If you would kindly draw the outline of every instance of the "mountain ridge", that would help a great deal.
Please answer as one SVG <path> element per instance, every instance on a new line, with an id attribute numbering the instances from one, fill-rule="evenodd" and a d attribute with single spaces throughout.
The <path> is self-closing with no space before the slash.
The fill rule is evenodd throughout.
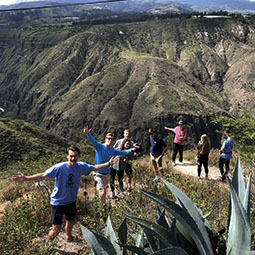
<path id="1" fill-rule="evenodd" d="M 32 30 L 7 32 L 0 39 L 0 45 L 12 39 L 13 46 L 0 50 L 0 62 L 3 67 L 0 76 L 0 97 L 7 116 L 15 118 L 22 118 L 68 138 L 72 138 L 78 141 L 84 138 L 81 131 L 84 124 L 88 124 L 92 129 L 92 133 L 99 139 L 103 139 L 105 132 L 111 131 L 120 137 L 124 128 L 130 128 L 133 133 L 133 139 L 144 144 L 148 143 L 147 128 L 153 126 L 165 137 L 164 125 L 174 126 L 180 118 L 184 119 L 189 130 L 188 144 L 192 146 L 204 131 L 213 137 L 218 137 L 215 128 L 210 120 L 210 116 L 216 113 L 237 116 L 245 110 L 254 111 L 254 104 L 251 97 L 253 56 L 254 34 L 254 23 L 235 19 L 169 19 L 137 23 L 94 26 L 77 30 L 50 29 L 43 31 Z M 250 85 L 250 90 L 236 77 L 236 73 Z M 239 64 L 240 55 L 247 58 Z M 215 146 L 220 142 L 218 138 L 213 141 Z M 239 96 L 241 91 L 243 96 Z"/>

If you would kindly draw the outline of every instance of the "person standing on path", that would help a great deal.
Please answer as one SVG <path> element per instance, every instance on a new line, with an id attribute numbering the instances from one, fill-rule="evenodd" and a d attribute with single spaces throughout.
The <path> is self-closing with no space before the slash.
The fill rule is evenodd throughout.
<path id="1" fill-rule="evenodd" d="M 125 139 L 130 141 L 130 148 L 127 149 L 134 148 L 135 144 L 135 142 L 131 140 L 131 133 L 129 129 L 125 129 L 123 133 L 123 138 L 117 140 L 114 145 L 113 148 L 120 150 L 123 150 L 123 148 L 121 148 Z M 125 171 L 128 177 L 128 184 L 127 191 L 131 191 L 132 175 L 132 169 L 131 160 L 127 160 L 129 161 L 129 163 L 123 164 L 123 158 L 120 158 L 120 162 L 115 165 L 127 166 L 126 167 Z M 114 172 L 117 170 L 112 167 L 110 167 L 111 171 L 113 174 L 111 174 L 112 179 L 111 182 L 111 187 L 112 195 L 115 195 L 114 190 L 114 182 L 113 178 L 115 179 L 116 172 L 114 175 Z M 125 159 L 130 159 L 132 158 L 132 154 L 130 157 L 130 155 Z M 121 182 L 123 183 L 123 181 L 121 181 L 120 182 L 120 177 L 118 177 L 120 186 L 121 184 Z M 133 156 L 135 156 L 138 154 L 135 152 L 134 151 Z M 122 174 L 120 173 L 118 172 L 118 174 Z M 122 177 L 123 178 L 124 174 Z"/>
<path id="2" fill-rule="evenodd" d="M 117 163 L 111 166 L 111 183 L 110 185 L 113 199 L 115 196 L 115 186 L 114 184 L 116 175 L 117 173 L 119 186 L 121 192 L 124 192 L 123 181 L 124 173 L 125 171 L 129 179 L 127 191 L 131 191 L 132 170 L 132 162 L 131 164 L 132 158 L 132 154 L 130 154 L 126 156 L 118 156 L 119 160 Z M 127 150 L 131 148 L 131 140 L 129 139 L 124 139 L 119 149 L 122 150 Z"/>
<path id="3" fill-rule="evenodd" d="M 95 164 L 99 164 L 107 161 L 114 156 L 131 154 L 136 149 L 122 150 L 118 150 L 111 147 L 112 145 L 113 139 L 114 137 L 112 133 L 107 133 L 104 144 L 101 143 L 95 140 L 95 139 L 90 133 L 90 129 L 86 125 L 83 130 L 87 137 L 90 142 L 95 149 L 96 150 L 95 159 Z M 102 205 L 105 206 L 106 204 L 106 188 L 110 183 L 111 176 L 110 175 L 110 165 L 109 165 L 104 168 L 94 173 L 94 179 L 97 184 L 97 188 Z"/>
<path id="4" fill-rule="evenodd" d="M 114 164 L 117 160 L 112 158 L 105 163 L 93 166 L 83 162 L 78 162 L 78 158 L 80 153 L 80 149 L 74 146 L 70 146 L 66 152 L 67 162 L 59 163 L 55 165 L 48 169 L 44 172 L 29 176 L 25 176 L 20 172 L 12 177 L 12 180 L 16 182 L 33 181 L 42 181 L 48 177 L 51 179 L 55 179 L 54 187 L 53 191 L 51 195 L 50 203 L 51 207 L 51 217 L 52 229 L 48 234 L 48 240 L 51 240 L 59 234 L 61 230 L 62 221 L 64 214 L 66 217 L 66 221 L 65 228 L 67 237 L 67 241 L 70 242 L 73 240 L 72 234 L 72 230 L 75 223 L 76 209 L 76 200 L 82 174 L 89 175 L 91 171 L 97 171 L 104 168 L 109 166 L 109 164 Z"/>
<path id="5" fill-rule="evenodd" d="M 209 137 L 205 134 L 203 134 L 200 139 L 199 144 L 198 142 L 197 148 L 199 153 L 198 162 L 198 167 L 197 169 L 198 175 L 199 180 L 200 178 L 201 173 L 202 165 L 204 166 L 205 174 L 205 179 L 208 179 L 208 175 L 209 171 L 208 166 L 209 156 L 211 145 Z"/>
<path id="6" fill-rule="evenodd" d="M 176 164 L 175 162 L 178 151 L 179 153 L 179 161 L 182 165 L 183 161 L 183 157 L 184 141 L 186 139 L 187 135 L 187 129 L 183 127 L 183 122 L 184 121 L 180 120 L 177 127 L 173 128 L 171 128 L 165 127 L 165 130 L 168 130 L 174 133 L 175 134 L 174 141 L 173 151 L 172 158 L 172 165 L 175 166 Z"/>
<path id="7" fill-rule="evenodd" d="M 148 132 L 150 136 L 150 141 L 151 147 L 150 152 L 151 160 L 153 167 L 155 175 L 155 179 L 154 177 L 153 181 L 159 181 L 159 173 L 163 174 L 164 172 L 163 168 L 162 167 L 162 159 L 164 155 L 167 150 L 167 147 L 165 143 L 161 137 L 157 135 L 156 134 L 154 129 L 152 128 L 151 127 L 148 131 Z"/>
<path id="8" fill-rule="evenodd" d="M 221 181 L 226 181 L 226 175 L 228 175 L 229 169 L 230 160 L 232 159 L 232 151 L 234 147 L 234 141 L 230 136 L 230 132 L 229 128 L 226 128 L 224 132 L 224 134 L 226 137 L 226 139 L 223 144 L 220 150 L 219 167 L 221 175 Z M 224 168 L 225 166 L 225 170 L 224 172 Z"/>

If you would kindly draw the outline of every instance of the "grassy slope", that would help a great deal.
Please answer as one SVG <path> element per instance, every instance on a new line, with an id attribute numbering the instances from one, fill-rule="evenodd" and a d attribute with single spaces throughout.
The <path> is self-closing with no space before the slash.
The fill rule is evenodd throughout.
<path id="1" fill-rule="evenodd" d="M 68 146 L 75 143 L 60 136 L 55 135 L 44 129 L 20 120 L 12 120 L 2 118 L 0 121 L 0 171 L 6 173 L 12 169 L 28 169 L 32 166 L 36 167 L 37 163 L 41 162 L 41 171 L 53 164 L 65 160 L 65 151 Z M 80 146 L 83 153 L 81 159 L 92 161 L 87 154 L 87 148 L 86 150 L 82 144 Z M 35 171 L 39 171 L 39 169 L 34 169 Z"/>

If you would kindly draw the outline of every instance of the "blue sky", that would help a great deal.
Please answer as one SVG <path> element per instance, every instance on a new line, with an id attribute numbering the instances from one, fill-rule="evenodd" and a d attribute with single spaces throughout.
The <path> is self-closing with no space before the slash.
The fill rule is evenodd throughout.
<path id="1" fill-rule="evenodd" d="M 6 5 L 13 4 L 21 2 L 25 2 L 34 1 L 36 0 L 0 0 L 0 5 Z M 248 1 L 255 2 L 255 0 L 250 0 Z M 69 1 L 72 2 L 71 0 Z M 243 0 L 238 0 L 241 1 Z"/>

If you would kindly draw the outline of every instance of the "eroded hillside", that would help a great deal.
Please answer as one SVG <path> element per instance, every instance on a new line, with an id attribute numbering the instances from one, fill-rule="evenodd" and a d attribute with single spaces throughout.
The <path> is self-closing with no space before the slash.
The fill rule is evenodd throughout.
<path id="1" fill-rule="evenodd" d="M 146 129 L 152 125 L 166 135 L 163 130 L 164 125 L 174 126 L 181 115 L 186 122 L 190 132 L 189 140 L 190 144 L 196 141 L 203 131 L 215 136 L 215 131 L 210 121 L 209 114 L 218 112 L 236 115 L 244 110 L 254 111 L 253 95 L 254 91 L 254 28 L 251 21 L 240 21 L 236 19 L 169 19 L 130 24 L 93 26 L 89 28 L 64 30 L 48 29 L 49 30 L 1 31 L 0 40 L 0 90 L 1 106 L 5 108 L 8 116 L 25 119 L 66 137 L 79 140 L 83 137 L 81 130 L 83 125 L 87 124 L 92 127 L 93 133 L 101 139 L 108 130 L 121 135 L 123 128 L 129 127 L 133 132 L 133 138 L 142 142 L 147 141 Z"/>

